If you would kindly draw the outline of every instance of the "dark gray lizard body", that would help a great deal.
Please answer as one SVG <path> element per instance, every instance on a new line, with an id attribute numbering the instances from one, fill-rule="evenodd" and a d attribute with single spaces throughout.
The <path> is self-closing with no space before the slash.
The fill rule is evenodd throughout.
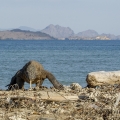
<path id="1" fill-rule="evenodd" d="M 26 66 L 22 66 L 24 67 L 20 70 L 13 76 L 9 85 L 7 85 L 9 90 L 10 88 L 11 90 L 11 86 L 15 84 L 17 84 L 19 88 L 19 89 L 23 89 L 24 87 L 24 82 L 30 83 L 32 84 L 36 84 L 36 86 L 41 86 L 43 82 L 47 77 L 48 79 L 53 85 L 56 89 L 64 89 L 63 85 L 59 83 L 56 79 L 53 74 L 45 70 L 44 69 L 42 65 L 36 61 L 29 61 L 29 62 L 24 65 Z"/>

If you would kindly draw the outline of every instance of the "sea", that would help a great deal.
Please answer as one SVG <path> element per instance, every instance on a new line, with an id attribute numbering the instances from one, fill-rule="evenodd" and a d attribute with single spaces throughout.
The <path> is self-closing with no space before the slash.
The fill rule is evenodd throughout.
<path id="1" fill-rule="evenodd" d="M 14 76 L 16 72 L 24 66 L 28 61 L 33 60 L 40 62 L 44 67 L 44 69 L 49 71 L 55 76 L 58 81 L 64 85 L 68 86 L 72 83 L 79 83 L 83 88 L 87 85 L 86 81 L 86 77 L 88 73 L 98 71 L 115 71 L 120 70 L 120 41 L 118 40 L 103 41 L 95 40 L 89 41 L 91 40 L 37 40 L 6 40 L 0 40 L 0 89 L 4 90 L 8 89 L 5 86 L 10 83 L 11 78 Z M 43 84 L 43 86 L 50 87 L 52 86 L 48 79 L 46 79 Z M 25 88 L 27 89 L 29 88 L 29 84 L 25 82 Z"/>

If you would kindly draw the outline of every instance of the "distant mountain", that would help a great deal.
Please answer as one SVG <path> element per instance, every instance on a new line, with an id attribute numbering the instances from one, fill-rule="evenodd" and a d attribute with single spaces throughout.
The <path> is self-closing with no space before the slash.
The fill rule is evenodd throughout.
<path id="1" fill-rule="evenodd" d="M 25 26 L 21 26 L 17 28 L 15 29 L 17 29 L 29 31 L 39 31 L 41 30 L 37 30 L 33 28 Z"/>
<path id="2" fill-rule="evenodd" d="M 120 40 L 120 35 L 116 36 L 117 38 L 117 40 Z"/>
<path id="3" fill-rule="evenodd" d="M 45 33 L 39 32 L 35 32 L 23 30 L 17 29 L 12 29 L 14 30 L 6 31 L 0 31 L 0 40 L 9 40 L 7 39 L 12 40 L 53 40 L 56 38 L 54 38 L 49 35 Z"/>
<path id="4" fill-rule="evenodd" d="M 42 30 L 41 31 L 41 32 L 49 34 L 49 35 L 54 37 L 57 38 L 67 38 L 74 35 L 74 31 L 72 30 L 68 27 L 62 27 L 58 25 L 54 25 L 52 24 L 48 26 L 44 29 Z"/>
<path id="5" fill-rule="evenodd" d="M 0 28 L 0 31 L 10 30 L 15 29 L 17 29 L 29 31 L 35 31 L 33 32 L 37 31 L 41 31 L 40 30 L 29 27 L 25 26 L 21 26 L 17 28 L 13 28 L 3 29 Z"/>
<path id="6" fill-rule="evenodd" d="M 18 27 L 17 29 L 9 30 L 11 29 L 6 30 L 4 29 L 0 29 L 0 39 L 8 39 L 25 40 L 49 40 L 54 39 L 63 40 L 67 39 L 65 40 L 120 40 L 120 35 L 116 36 L 113 34 L 108 34 L 102 33 L 104 34 L 99 34 L 94 30 L 89 30 L 91 29 L 84 31 L 80 32 L 76 34 L 74 34 L 74 32 L 71 28 L 67 27 L 63 27 L 58 25 L 49 24 L 51 25 L 48 26 L 44 29 L 40 31 L 41 30 L 37 30 L 33 28 L 24 26 Z"/>
<path id="7" fill-rule="evenodd" d="M 118 39 L 116 38 L 118 37 L 113 34 L 106 34 L 104 33 L 98 36 L 105 36 L 113 40 Z"/>
<path id="8" fill-rule="evenodd" d="M 85 30 L 87 31 L 80 32 L 74 36 L 83 37 L 95 37 L 99 35 L 95 30 Z"/>
<path id="9" fill-rule="evenodd" d="M 4 31 L 6 29 L 1 29 L 0 27 L 0 31 Z"/>
<path id="10" fill-rule="evenodd" d="M 70 40 L 120 40 L 120 35 L 116 36 L 113 34 L 108 34 L 102 33 L 104 34 L 99 34 L 94 30 L 85 30 L 87 31 L 78 32 L 80 33 L 76 34 L 75 35 L 68 38 Z"/>

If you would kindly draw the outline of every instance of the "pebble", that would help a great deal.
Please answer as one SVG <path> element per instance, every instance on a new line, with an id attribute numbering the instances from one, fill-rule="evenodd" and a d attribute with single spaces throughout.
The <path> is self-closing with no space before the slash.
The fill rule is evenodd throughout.
<path id="1" fill-rule="evenodd" d="M 78 83 L 72 83 L 70 86 L 71 89 L 74 90 L 80 91 L 82 89 L 82 85 L 81 87 Z"/>
<path id="2" fill-rule="evenodd" d="M 49 111 L 45 111 L 45 114 L 50 114 Z"/>

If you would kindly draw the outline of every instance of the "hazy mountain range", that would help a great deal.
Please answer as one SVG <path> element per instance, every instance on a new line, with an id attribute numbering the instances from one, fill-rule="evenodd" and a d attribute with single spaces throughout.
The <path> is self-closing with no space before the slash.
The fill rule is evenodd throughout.
<path id="1" fill-rule="evenodd" d="M 51 24 L 42 30 L 36 30 L 36 29 L 24 26 L 22 26 L 18 28 L 10 30 L 9 29 L 7 30 L 0 29 L 0 39 L 11 39 L 28 40 L 43 40 L 41 39 L 46 40 L 56 39 L 63 40 L 67 39 L 70 40 L 120 40 L 120 35 L 116 36 L 113 34 L 108 34 L 102 33 L 104 34 L 99 34 L 94 30 L 88 30 L 80 32 L 76 34 L 74 32 L 71 28 L 67 27 L 63 27 L 58 25 L 56 25 Z"/>
<path id="2" fill-rule="evenodd" d="M 67 38 L 74 35 L 74 31 L 72 30 L 68 27 L 62 27 L 58 25 L 55 25 L 55 26 L 51 24 L 51 25 L 48 26 L 44 29 L 40 31 L 47 34 L 48 34 L 56 38 Z"/>
<path id="3" fill-rule="evenodd" d="M 49 35 L 45 33 L 39 32 L 41 31 L 36 32 L 23 30 L 17 29 L 12 29 L 14 30 L 0 31 L 0 40 L 54 40 L 54 38 Z"/>

